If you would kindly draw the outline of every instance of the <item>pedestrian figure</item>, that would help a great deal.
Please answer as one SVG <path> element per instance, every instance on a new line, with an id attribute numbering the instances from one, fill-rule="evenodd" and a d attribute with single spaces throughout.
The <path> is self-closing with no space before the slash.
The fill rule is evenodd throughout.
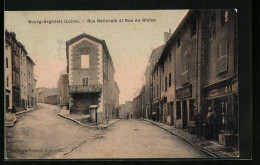
<path id="1" fill-rule="evenodd" d="M 211 106 L 210 108 L 209 106 L 207 116 L 206 116 L 207 132 L 207 138 L 213 138 L 211 137 L 215 138 L 215 127 L 216 117 L 216 113 Z"/>
<path id="2" fill-rule="evenodd" d="M 200 114 L 196 108 L 194 111 L 193 119 L 194 123 L 194 124 L 196 128 L 196 130 L 195 130 L 197 135 L 200 136 L 201 136 L 202 132 L 201 134 L 201 127 L 203 122 L 202 121 L 202 117 L 201 112 Z"/>

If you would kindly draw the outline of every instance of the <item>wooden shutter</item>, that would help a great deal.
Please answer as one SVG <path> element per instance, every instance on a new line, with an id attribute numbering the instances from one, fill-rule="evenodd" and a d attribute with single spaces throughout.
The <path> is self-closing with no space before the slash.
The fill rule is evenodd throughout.
<path id="1" fill-rule="evenodd" d="M 217 63 L 217 72 L 218 74 L 226 71 L 227 69 L 227 42 L 222 42 L 224 43 L 219 44 L 217 51 L 218 58 Z"/>

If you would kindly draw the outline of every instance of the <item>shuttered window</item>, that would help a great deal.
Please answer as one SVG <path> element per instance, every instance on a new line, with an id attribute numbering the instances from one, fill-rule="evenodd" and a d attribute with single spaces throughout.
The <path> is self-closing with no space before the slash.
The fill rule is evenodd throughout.
<path id="1" fill-rule="evenodd" d="M 85 86 L 89 85 L 88 84 L 88 78 L 82 78 L 82 84 Z"/>
<path id="2" fill-rule="evenodd" d="M 219 74 L 226 71 L 227 69 L 227 45 L 228 47 L 227 42 L 222 42 L 224 43 L 219 44 L 217 48 L 217 57 L 218 55 L 217 64 L 217 74 Z"/>

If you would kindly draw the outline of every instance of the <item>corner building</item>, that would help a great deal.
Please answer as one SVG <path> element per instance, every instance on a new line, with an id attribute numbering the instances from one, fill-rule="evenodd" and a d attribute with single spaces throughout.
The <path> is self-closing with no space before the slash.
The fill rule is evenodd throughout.
<path id="1" fill-rule="evenodd" d="M 104 120 L 108 120 L 112 119 L 113 115 L 112 116 L 113 110 L 116 106 L 115 97 L 118 95 L 114 93 L 115 91 L 119 92 L 118 90 L 114 90 L 115 86 L 114 75 L 115 71 L 112 59 L 109 53 L 108 49 L 104 40 L 101 40 L 87 34 L 82 34 L 66 42 L 67 60 L 68 85 L 69 101 L 69 108 L 71 113 L 84 114 L 89 114 L 89 109 L 90 105 L 98 105 L 97 116 L 97 122 L 100 123 Z"/>

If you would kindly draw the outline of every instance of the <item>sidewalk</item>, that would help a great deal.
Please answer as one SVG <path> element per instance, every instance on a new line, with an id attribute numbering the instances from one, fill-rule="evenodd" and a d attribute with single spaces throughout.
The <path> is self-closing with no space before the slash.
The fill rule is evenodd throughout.
<path id="1" fill-rule="evenodd" d="M 32 108 L 27 108 L 27 110 L 20 111 L 15 113 L 17 115 L 29 112 L 35 110 L 40 109 L 40 107 L 36 107 Z"/>
<path id="2" fill-rule="evenodd" d="M 185 141 L 194 146 L 202 150 L 207 153 L 216 158 L 232 158 L 237 157 L 239 156 L 239 152 L 237 148 L 233 147 L 220 145 L 220 144 L 215 141 L 211 141 L 204 139 L 206 138 L 196 136 L 195 134 L 192 134 L 187 131 L 181 130 L 182 129 L 177 129 L 172 126 L 169 126 L 165 124 L 153 121 L 148 119 L 144 119 L 145 121 L 153 123 L 153 124 L 158 126 L 169 132 Z"/>
<path id="3" fill-rule="evenodd" d="M 80 125 L 91 128 L 97 128 L 102 129 L 106 128 L 119 121 L 121 119 L 114 119 L 110 121 L 107 124 L 106 122 L 96 125 L 94 124 L 96 123 L 91 123 L 89 120 L 89 115 L 85 115 L 71 114 L 70 115 L 69 110 L 62 109 L 60 113 L 58 114 L 59 116 L 72 121 L 75 122 Z"/>
<path id="4" fill-rule="evenodd" d="M 8 127 L 12 127 L 16 121 L 17 120 L 16 117 L 15 113 L 6 113 L 5 116 L 6 117 L 5 120 L 5 125 Z"/>
<path id="5" fill-rule="evenodd" d="M 41 108 L 39 107 L 35 107 L 33 108 L 27 108 L 27 110 L 20 111 L 15 113 L 10 113 L 8 112 L 4 115 L 6 116 L 5 121 L 5 126 L 10 127 L 12 127 L 17 120 L 16 115 L 19 115 L 25 113 L 30 112 L 34 110 Z"/>

